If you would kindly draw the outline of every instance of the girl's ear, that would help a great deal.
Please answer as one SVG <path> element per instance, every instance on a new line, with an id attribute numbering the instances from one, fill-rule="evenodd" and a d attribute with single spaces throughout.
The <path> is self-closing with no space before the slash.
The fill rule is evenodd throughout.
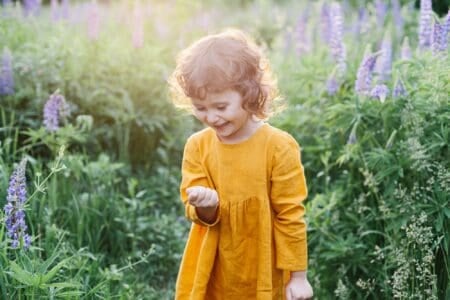
<path id="1" fill-rule="evenodd" d="M 254 114 L 251 114 L 252 121 L 258 122 L 264 120 L 258 117 Z"/>

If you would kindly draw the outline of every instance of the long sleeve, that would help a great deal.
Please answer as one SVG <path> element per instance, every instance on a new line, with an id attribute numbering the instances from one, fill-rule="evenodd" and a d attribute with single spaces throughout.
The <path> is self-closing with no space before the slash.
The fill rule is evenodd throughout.
<path id="1" fill-rule="evenodd" d="M 306 224 L 304 218 L 305 209 L 302 203 L 307 197 L 307 190 L 303 167 L 301 163 L 299 144 L 290 136 L 287 135 L 278 142 L 272 160 L 271 191 L 271 200 L 272 208 L 275 212 L 274 225 L 274 234 L 276 257 L 276 267 L 280 269 L 294 271 L 301 271 L 307 269 L 307 251 Z"/>
<path id="2" fill-rule="evenodd" d="M 186 189 L 192 186 L 202 186 L 212 188 L 208 180 L 207 174 L 201 163 L 201 159 L 198 147 L 195 142 L 195 141 L 191 136 L 188 140 L 185 146 L 182 164 L 182 179 L 180 187 L 181 200 L 185 206 L 185 214 L 188 219 L 197 224 L 205 226 L 212 226 L 218 223 L 220 218 L 220 208 L 218 212 L 216 220 L 212 223 L 207 223 L 200 219 L 197 213 L 196 208 L 188 203 Z"/>

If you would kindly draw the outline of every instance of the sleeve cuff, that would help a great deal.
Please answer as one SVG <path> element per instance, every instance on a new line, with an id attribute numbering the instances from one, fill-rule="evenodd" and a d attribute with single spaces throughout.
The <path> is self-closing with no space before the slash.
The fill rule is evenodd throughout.
<path id="1" fill-rule="evenodd" d="M 220 205 L 219 205 L 216 218 L 214 221 L 215 222 L 210 223 L 206 222 L 201 219 L 200 219 L 194 206 L 190 205 L 191 204 L 186 204 L 186 217 L 193 222 L 199 225 L 210 227 L 214 226 L 218 224 L 220 220 Z"/>
<path id="2" fill-rule="evenodd" d="M 293 271 L 305 271 L 308 269 L 308 265 L 307 261 L 308 259 L 307 255 L 305 256 L 301 255 L 298 260 L 294 261 L 283 261 L 285 262 L 278 261 L 276 265 L 277 268 L 282 270 Z"/>

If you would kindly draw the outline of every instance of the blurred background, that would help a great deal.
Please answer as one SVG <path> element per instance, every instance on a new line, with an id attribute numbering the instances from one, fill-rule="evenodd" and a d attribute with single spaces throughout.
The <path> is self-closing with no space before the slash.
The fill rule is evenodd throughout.
<path id="1" fill-rule="evenodd" d="M 301 146 L 309 192 L 307 211 L 309 250 L 309 278 L 318 299 L 450 299 L 449 271 L 450 191 L 449 119 L 450 67 L 448 44 L 450 26 L 449 1 L 382 1 L 295 1 L 291 0 L 129 1 L 9 1 L 3 0 L 0 11 L 0 207 L 0 299 L 172 299 L 177 272 L 190 224 L 186 221 L 178 192 L 183 147 L 187 136 L 203 127 L 187 114 L 174 108 L 169 97 L 167 80 L 174 67 L 177 53 L 200 37 L 230 27 L 240 28 L 254 38 L 269 58 L 287 108 L 268 122 L 293 134 Z"/>

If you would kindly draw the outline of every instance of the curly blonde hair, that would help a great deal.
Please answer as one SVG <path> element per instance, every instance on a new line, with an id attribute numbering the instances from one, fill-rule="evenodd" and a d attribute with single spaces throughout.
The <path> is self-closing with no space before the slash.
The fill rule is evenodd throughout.
<path id="1" fill-rule="evenodd" d="M 169 80 L 172 101 L 177 107 L 192 110 L 191 99 L 205 99 L 208 93 L 219 93 L 229 89 L 236 90 L 242 96 L 244 109 L 259 118 L 266 119 L 275 111 L 275 100 L 280 100 L 276 81 L 272 73 L 268 62 L 256 44 L 240 30 L 234 29 L 229 29 L 218 34 L 209 35 L 197 41 L 181 52 L 177 58 L 177 65 Z"/>

